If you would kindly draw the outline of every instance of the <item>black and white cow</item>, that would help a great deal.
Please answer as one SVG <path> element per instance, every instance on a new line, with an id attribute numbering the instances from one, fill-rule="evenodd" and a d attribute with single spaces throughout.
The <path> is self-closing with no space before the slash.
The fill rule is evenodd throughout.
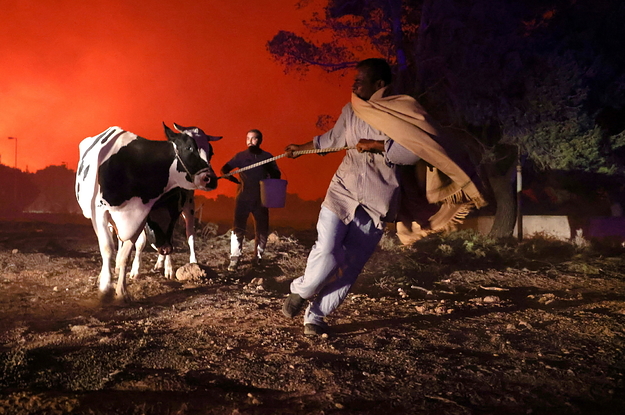
<path id="1" fill-rule="evenodd" d="M 142 253 L 148 243 L 158 252 L 158 257 L 153 270 L 163 270 L 165 278 L 174 279 L 173 268 L 171 255 L 174 250 L 173 245 L 173 236 L 175 225 L 181 215 L 184 221 L 187 240 L 190 252 L 189 263 L 198 263 L 195 251 L 195 238 L 194 191 L 176 187 L 161 197 L 152 208 L 148 216 L 144 231 L 135 244 L 135 254 L 130 273 L 131 279 L 140 273 Z"/>
<path id="2" fill-rule="evenodd" d="M 115 291 L 117 299 L 127 298 L 125 277 L 126 263 L 133 245 L 142 232 L 151 209 L 162 196 L 174 188 L 212 190 L 217 187 L 217 177 L 210 164 L 212 149 L 208 139 L 199 139 L 184 133 L 176 133 L 163 123 L 168 141 L 155 141 L 146 139 L 117 127 L 111 127 L 97 136 L 84 139 L 79 145 L 80 157 L 76 179 L 76 197 L 85 217 L 90 218 L 97 236 L 103 263 L 99 279 L 99 292 L 104 299 L 113 293 L 111 264 L 115 248 L 113 233 L 109 228 L 110 224 L 123 245 L 117 256 L 118 279 Z"/>
<path id="3" fill-rule="evenodd" d="M 165 278 L 172 279 L 174 275 L 171 254 L 173 250 L 173 235 L 175 226 L 180 216 L 182 216 L 185 226 L 187 241 L 190 250 L 189 263 L 198 263 L 195 251 L 195 212 L 194 191 L 180 188 L 176 188 L 163 195 L 153 206 L 147 219 L 145 230 L 135 244 L 135 254 L 130 273 L 131 278 L 136 276 L 140 273 L 142 253 L 148 243 L 159 253 L 154 270 L 163 270 Z M 203 142 L 216 141 L 223 137 L 207 136 L 203 130 L 197 127 L 182 127 L 174 122 L 173 126 L 177 130 Z"/>

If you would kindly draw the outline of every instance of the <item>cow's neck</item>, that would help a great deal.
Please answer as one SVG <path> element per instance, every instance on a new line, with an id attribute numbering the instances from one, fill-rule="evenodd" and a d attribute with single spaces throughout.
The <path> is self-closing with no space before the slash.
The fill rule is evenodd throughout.
<path id="1" fill-rule="evenodd" d="M 171 142 L 171 143 L 173 147 L 176 158 L 190 178 L 192 183 L 193 181 L 194 183 L 195 175 L 190 172 L 180 156 L 176 146 L 174 142 Z"/>
<path id="2" fill-rule="evenodd" d="M 181 161 L 176 157 L 174 157 L 170 166 L 169 171 L 169 176 L 167 185 L 163 192 L 169 191 L 177 187 L 189 190 L 193 190 L 197 188 L 194 181 L 189 181 L 189 176 L 193 180 L 194 176 L 187 171 L 182 171 L 178 170 L 177 164 Z"/>

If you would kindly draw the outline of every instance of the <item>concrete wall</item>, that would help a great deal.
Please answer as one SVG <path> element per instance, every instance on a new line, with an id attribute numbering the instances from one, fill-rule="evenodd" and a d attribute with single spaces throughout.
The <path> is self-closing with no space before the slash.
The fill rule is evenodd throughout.
<path id="1" fill-rule="evenodd" d="M 553 237 L 560 240 L 570 240 L 572 236 L 571 227 L 567 216 L 553 215 L 527 215 L 523 217 L 523 237 L 530 237 L 536 234 L 540 234 Z M 463 224 L 459 226 L 459 229 L 474 229 L 483 234 L 487 234 L 492 227 L 494 220 L 494 216 L 481 216 L 483 217 L 470 218 L 466 219 Z M 516 225 L 513 234 L 516 238 L 518 235 Z"/>

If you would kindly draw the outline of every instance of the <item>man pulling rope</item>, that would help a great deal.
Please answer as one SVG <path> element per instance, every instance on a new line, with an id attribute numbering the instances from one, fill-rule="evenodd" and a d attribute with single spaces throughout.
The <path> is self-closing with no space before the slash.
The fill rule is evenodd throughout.
<path id="1" fill-rule="evenodd" d="M 290 155 L 286 152 L 282 154 L 253 164 L 248 166 L 231 171 L 218 177 L 218 179 L 225 178 L 229 177 L 235 174 L 243 172 L 260 166 Z M 296 156 L 307 154 L 326 153 L 331 152 L 335 152 L 343 150 L 353 149 L 356 147 L 340 147 L 336 148 L 316 149 L 298 151 L 292 153 Z"/>
<path id="2" fill-rule="evenodd" d="M 285 149 L 291 158 L 297 156 L 299 151 L 344 146 L 356 147 L 357 151 L 348 151 L 332 179 L 321 208 L 317 225 L 317 239 L 309 255 L 304 275 L 295 278 L 290 285 L 290 293 L 284 301 L 282 311 L 285 316 L 293 317 L 301 311 L 308 300 L 309 304 L 304 313 L 304 335 L 320 335 L 328 332 L 326 317 L 342 303 L 382 237 L 386 223 L 397 220 L 401 189 L 400 166 L 412 167 L 419 163 L 427 163 L 434 167 L 429 177 L 426 192 L 428 202 L 440 204 L 441 210 L 430 219 L 430 230 L 439 230 L 460 219 L 468 210 L 468 205 L 481 206 L 484 202 L 472 180 L 447 154 L 433 138 L 436 131 L 427 121 L 427 115 L 414 101 L 403 96 L 383 98 L 384 91 L 391 82 L 392 74 L 388 63 L 382 59 L 368 59 L 359 63 L 352 90 L 352 101 L 343 108 L 341 115 L 331 130 L 305 144 L 291 144 Z M 420 226 L 408 227 L 408 237 L 401 240 L 406 244 L 427 234 Z"/>

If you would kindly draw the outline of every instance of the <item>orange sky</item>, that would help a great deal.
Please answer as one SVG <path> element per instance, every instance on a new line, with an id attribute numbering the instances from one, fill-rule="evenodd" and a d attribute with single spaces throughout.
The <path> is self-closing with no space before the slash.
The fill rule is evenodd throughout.
<path id="1" fill-rule="evenodd" d="M 84 137 L 96 135 L 114 124 L 149 139 L 164 139 L 161 122 L 200 126 L 209 134 L 225 136 L 215 146 L 214 168 L 218 169 L 236 152 L 244 149 L 245 135 L 250 128 L 259 128 L 265 135 L 263 148 L 275 155 L 282 154 L 286 144 L 305 142 L 322 132 L 315 127 L 318 115 L 327 114 L 337 117 L 350 96 L 351 72 L 345 78 L 312 70 L 303 80 L 292 74 L 284 74 L 283 68 L 272 60 L 265 48 L 266 43 L 281 29 L 303 33 L 302 21 L 312 15 L 312 8 L 296 9 L 297 0 L 155 0 L 147 2 L 132 2 L 125 0 L 15 0 L 3 2 L 0 34 L 0 162 L 14 167 L 15 142 L 7 137 L 17 137 L 17 167 L 34 172 L 48 165 L 66 164 L 71 169 L 76 169 L 79 143 Z M 288 191 L 308 200 L 322 197 L 341 156 L 321 157 L 313 155 L 294 159 L 279 159 L 278 164 L 289 182 Z M 234 195 L 235 184 L 221 180 L 218 189 L 204 196 Z"/>

